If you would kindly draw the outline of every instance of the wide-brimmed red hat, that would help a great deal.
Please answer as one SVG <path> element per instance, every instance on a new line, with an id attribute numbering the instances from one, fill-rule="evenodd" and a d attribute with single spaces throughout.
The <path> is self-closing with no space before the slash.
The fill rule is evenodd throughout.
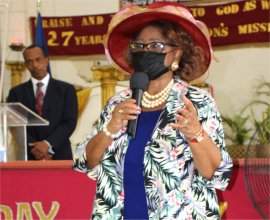
<path id="1" fill-rule="evenodd" d="M 209 66 L 212 56 L 212 49 L 207 27 L 204 23 L 195 19 L 187 8 L 179 3 L 167 2 L 156 2 L 145 7 L 141 7 L 131 4 L 127 4 L 122 8 L 112 17 L 107 34 L 104 39 L 105 54 L 109 62 L 118 69 L 127 73 L 133 73 L 133 68 L 126 62 L 125 55 L 129 44 L 133 35 L 138 32 L 149 23 L 155 20 L 165 20 L 179 24 L 193 39 L 194 43 L 202 47 L 205 53 L 205 59 L 206 69 L 197 76 L 202 76 Z"/>

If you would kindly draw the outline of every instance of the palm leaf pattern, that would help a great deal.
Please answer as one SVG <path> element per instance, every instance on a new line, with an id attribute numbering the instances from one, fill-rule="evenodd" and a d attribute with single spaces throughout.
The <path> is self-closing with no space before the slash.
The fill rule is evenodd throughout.
<path id="1" fill-rule="evenodd" d="M 161 219 L 219 219 L 219 209 L 215 189 L 219 189 L 224 190 L 228 183 L 232 167 L 232 160 L 227 152 L 224 140 L 224 134 L 220 116 L 214 100 L 208 93 L 200 89 L 191 86 L 175 77 L 174 84 L 166 104 L 153 131 L 152 135 L 145 148 L 144 165 L 144 180 L 147 199 L 149 218 L 154 220 Z M 131 90 L 128 89 L 118 93 L 110 99 L 101 113 L 99 121 L 97 125 L 87 139 L 82 144 L 78 145 L 74 158 L 73 168 L 78 171 L 87 173 L 89 177 L 97 179 L 97 184 L 96 195 L 94 205 L 92 212 L 92 219 L 122 219 L 123 215 L 123 202 L 124 198 L 123 183 L 123 170 L 124 161 L 129 141 L 126 133 L 123 133 L 118 139 L 113 141 L 104 154 L 100 164 L 95 168 L 91 170 L 87 170 L 86 163 L 85 146 L 90 138 L 102 129 L 103 124 L 110 119 L 115 105 L 131 97 Z M 181 97 L 184 93 L 193 103 L 197 110 L 200 122 L 210 138 L 218 145 L 221 151 L 222 161 L 210 181 L 203 178 L 194 166 L 192 155 L 187 142 L 183 134 L 169 126 L 169 123 L 175 121 L 175 115 L 178 109 L 184 106 Z"/>

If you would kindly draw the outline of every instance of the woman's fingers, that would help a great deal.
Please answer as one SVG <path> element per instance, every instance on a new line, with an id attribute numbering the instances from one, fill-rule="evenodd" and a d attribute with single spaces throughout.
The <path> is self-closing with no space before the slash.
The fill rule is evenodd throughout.
<path id="1" fill-rule="evenodd" d="M 178 129 L 187 137 L 193 136 L 201 127 L 201 125 L 198 118 L 196 109 L 190 100 L 185 96 L 183 96 L 182 99 L 185 105 L 185 107 L 179 109 L 176 115 L 176 121 L 175 123 L 171 123 L 171 126 Z"/>
<path id="2" fill-rule="evenodd" d="M 136 100 L 132 99 L 129 99 L 117 105 L 114 110 L 113 114 L 116 115 L 120 116 L 123 119 L 127 120 L 136 119 L 137 115 L 141 113 L 141 109 L 140 107 L 136 105 Z"/>
<path id="3" fill-rule="evenodd" d="M 127 126 L 128 120 L 133 120 L 137 118 L 137 117 L 141 112 L 141 108 L 137 105 L 136 104 L 136 100 L 134 99 L 129 99 L 115 106 L 114 110 L 112 114 L 112 118 L 108 126 L 112 129 L 112 130 L 117 131 L 121 129 L 126 126 Z"/>

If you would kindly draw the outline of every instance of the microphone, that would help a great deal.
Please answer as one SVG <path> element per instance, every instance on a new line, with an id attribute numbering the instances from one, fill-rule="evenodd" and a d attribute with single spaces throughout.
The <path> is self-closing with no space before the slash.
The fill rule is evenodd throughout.
<path id="1" fill-rule="evenodd" d="M 135 72 L 131 75 L 130 82 L 130 87 L 132 90 L 132 98 L 136 100 L 136 103 L 139 107 L 141 104 L 142 96 L 144 91 L 148 88 L 149 83 L 149 79 L 147 74 L 143 72 Z M 136 119 L 128 121 L 127 129 L 127 133 L 133 138 L 135 138 L 136 131 L 138 119 L 138 116 Z"/>

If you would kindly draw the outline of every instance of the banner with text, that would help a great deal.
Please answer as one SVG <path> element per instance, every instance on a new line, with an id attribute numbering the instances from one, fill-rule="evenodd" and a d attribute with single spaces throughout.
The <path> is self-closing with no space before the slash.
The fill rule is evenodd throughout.
<path id="1" fill-rule="evenodd" d="M 270 24 L 269 16 L 270 0 L 264 0 L 258 1 L 254 0 L 242 1 L 230 3 L 204 6 L 189 7 L 192 13 L 195 18 L 202 21 L 208 26 L 211 39 L 213 46 L 218 46 L 247 43 L 269 42 Z M 43 17 L 42 20 L 50 56 L 63 55 L 91 55 L 104 54 L 104 50 L 102 42 L 110 21 L 113 14 L 100 14 L 100 15 L 56 17 Z M 34 40 L 36 17 L 30 18 L 32 30 L 32 36 Z"/>
<path id="2" fill-rule="evenodd" d="M 92 210 L 96 187 L 96 182 L 92 180 L 83 173 L 76 172 L 70 168 L 45 168 L 47 161 L 34 161 L 37 162 L 33 167 L 27 166 L 28 161 L 26 161 L 25 168 L 4 169 L 0 168 L 1 178 L 0 214 L 0 220 L 69 220 L 90 219 Z"/>
<path id="3" fill-rule="evenodd" d="M 55 55 L 87 55 L 104 54 L 104 50 L 102 42 L 103 38 L 107 31 L 108 25 L 110 21 L 113 14 L 104 14 L 100 15 L 79 16 L 57 17 L 42 17 L 43 26 L 45 33 L 47 42 L 47 46 L 49 51 L 50 56 Z M 34 40 L 34 38 L 36 18 L 30 18 L 32 29 L 32 36 Z"/>

